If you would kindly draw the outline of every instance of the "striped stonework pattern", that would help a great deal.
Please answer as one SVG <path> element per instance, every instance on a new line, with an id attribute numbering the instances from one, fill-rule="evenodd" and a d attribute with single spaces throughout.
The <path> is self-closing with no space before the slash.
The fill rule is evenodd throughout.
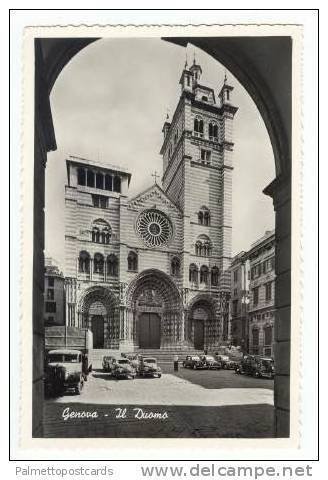
<path id="1" fill-rule="evenodd" d="M 65 259 L 66 321 L 68 325 L 89 327 L 93 332 L 94 347 L 137 351 L 141 334 L 149 347 L 159 341 L 161 348 L 194 348 L 213 349 L 230 341 L 228 324 L 229 312 L 232 213 L 233 133 L 233 118 L 238 109 L 231 104 L 232 88 L 225 83 L 220 92 L 214 92 L 211 88 L 201 85 L 201 68 L 184 68 L 181 78 L 181 95 L 171 121 L 167 118 L 163 128 L 164 137 L 161 152 L 163 159 L 162 187 L 156 183 L 132 199 L 128 196 L 131 174 L 122 168 L 77 157 L 67 158 L 67 183 L 65 189 Z M 161 323 L 158 329 L 146 331 L 147 317 Z"/>

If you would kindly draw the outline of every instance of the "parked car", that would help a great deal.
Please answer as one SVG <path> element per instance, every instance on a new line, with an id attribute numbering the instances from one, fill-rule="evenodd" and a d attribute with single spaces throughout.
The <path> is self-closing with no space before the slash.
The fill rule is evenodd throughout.
<path id="1" fill-rule="evenodd" d="M 117 359 L 113 359 L 111 366 L 111 373 L 113 377 L 119 379 L 123 378 L 134 379 L 136 376 L 136 371 L 134 367 L 132 366 L 130 361 L 126 358 L 121 358 Z"/>
<path id="2" fill-rule="evenodd" d="M 157 361 L 156 358 L 152 357 L 141 357 L 139 362 L 138 373 L 141 376 L 148 377 L 156 377 L 161 378 L 162 372 L 161 373 L 161 368 L 157 365 Z"/>
<path id="3" fill-rule="evenodd" d="M 272 379 L 274 378 L 275 371 L 274 366 L 274 361 L 272 358 L 266 357 L 260 357 L 257 363 L 257 368 L 255 372 L 255 376 L 260 377 L 266 377 Z"/>
<path id="4" fill-rule="evenodd" d="M 112 363 L 114 359 L 115 361 L 115 357 L 111 356 L 104 356 L 103 359 L 102 363 L 102 367 L 105 372 L 109 372 L 110 373 L 112 369 Z"/>
<path id="5" fill-rule="evenodd" d="M 84 383 L 85 377 L 87 374 L 84 370 L 84 365 L 82 352 L 77 350 L 61 349 L 56 350 L 52 350 L 48 352 L 46 360 L 45 373 L 45 390 L 47 394 L 62 394 L 68 390 L 72 390 L 77 394 L 81 393 Z"/>
<path id="6" fill-rule="evenodd" d="M 188 368 L 199 369 L 203 368 L 203 363 L 198 355 L 187 355 L 185 360 L 184 360 L 182 364 L 184 368 Z"/>
<path id="7" fill-rule="evenodd" d="M 255 355 L 246 355 L 242 360 L 239 365 L 235 368 L 236 373 L 250 375 L 256 377 L 261 377 L 274 378 L 274 362 L 272 358 L 267 357 L 263 357 Z"/>
<path id="8" fill-rule="evenodd" d="M 140 361 L 142 357 L 140 354 L 130 353 L 126 354 L 125 353 L 125 358 L 127 358 L 131 363 L 134 368 L 138 371 Z"/>
<path id="9" fill-rule="evenodd" d="M 221 362 L 217 361 L 212 355 L 205 355 L 201 357 L 202 365 L 203 363 L 203 368 L 208 369 L 221 369 L 222 365 Z"/>
<path id="10" fill-rule="evenodd" d="M 217 355 L 216 358 L 216 360 L 220 362 L 222 366 L 223 369 L 230 369 L 234 370 L 236 368 L 237 362 L 234 361 L 229 358 L 229 356 L 225 355 Z"/>

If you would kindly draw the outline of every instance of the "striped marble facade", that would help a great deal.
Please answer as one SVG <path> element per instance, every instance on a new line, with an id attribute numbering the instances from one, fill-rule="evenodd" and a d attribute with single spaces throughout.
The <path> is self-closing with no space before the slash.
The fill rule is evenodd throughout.
<path id="1" fill-rule="evenodd" d="M 195 64 L 184 68 L 181 78 L 181 96 L 171 122 L 167 118 L 163 128 L 164 138 L 161 153 L 163 157 L 163 189 L 156 183 L 133 199 L 127 195 L 131 174 L 120 167 L 98 163 L 78 157 L 68 157 L 67 162 L 67 184 L 65 188 L 66 226 L 65 236 L 66 320 L 68 325 L 92 328 L 94 332 L 94 348 L 139 349 L 141 331 L 144 327 L 146 316 L 160 322 L 160 333 L 149 334 L 149 345 L 160 343 L 161 348 L 191 348 L 214 349 L 228 341 L 232 217 L 232 155 L 233 151 L 232 124 L 237 108 L 230 103 L 233 88 L 225 82 L 217 97 L 213 90 L 200 84 L 201 67 Z M 149 212 L 149 224 L 142 224 L 148 238 L 143 237 L 138 225 L 144 212 Z"/>

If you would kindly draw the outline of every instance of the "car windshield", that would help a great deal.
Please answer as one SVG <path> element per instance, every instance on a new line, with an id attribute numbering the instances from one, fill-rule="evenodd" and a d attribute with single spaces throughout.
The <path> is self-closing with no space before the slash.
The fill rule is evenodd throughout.
<path id="1" fill-rule="evenodd" d="M 194 356 L 190 358 L 193 360 L 198 361 L 201 359 L 197 356 Z"/>
<path id="2" fill-rule="evenodd" d="M 156 363 L 156 359 L 150 358 L 145 358 L 144 361 L 144 363 Z"/>
<path id="3" fill-rule="evenodd" d="M 78 355 L 70 354 L 53 354 L 49 356 L 49 362 L 52 363 L 56 362 L 69 363 L 78 363 Z"/>
<path id="4" fill-rule="evenodd" d="M 225 361 L 228 361 L 229 359 L 229 357 L 227 356 L 221 355 L 221 359 Z"/>
<path id="5" fill-rule="evenodd" d="M 214 361 L 214 357 L 210 356 L 206 356 L 205 359 L 209 361 Z"/>
<path id="6" fill-rule="evenodd" d="M 128 361 L 130 360 L 124 359 L 120 360 L 118 360 L 118 364 L 123 365 L 129 365 L 130 362 Z"/>

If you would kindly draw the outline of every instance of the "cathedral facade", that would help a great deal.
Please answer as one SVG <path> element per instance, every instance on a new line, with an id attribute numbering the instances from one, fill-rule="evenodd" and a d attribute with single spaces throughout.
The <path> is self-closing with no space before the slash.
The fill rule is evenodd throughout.
<path id="1" fill-rule="evenodd" d="M 131 174 L 122 168 L 71 156 L 67 160 L 67 184 L 65 188 L 66 229 L 65 234 L 65 256 L 66 320 L 67 326 L 88 327 L 93 331 L 94 348 L 127 350 L 150 349 L 214 349 L 228 341 L 229 298 L 230 292 L 231 228 L 233 151 L 232 124 L 237 109 L 231 102 L 233 88 L 225 81 L 217 97 L 213 89 L 201 84 L 202 68 L 194 62 L 189 69 L 186 64 L 180 79 L 181 96 L 171 121 L 167 118 L 163 127 L 163 144 L 161 150 L 163 161 L 162 188 L 156 182 L 151 187 L 131 199 L 128 193 Z"/>

